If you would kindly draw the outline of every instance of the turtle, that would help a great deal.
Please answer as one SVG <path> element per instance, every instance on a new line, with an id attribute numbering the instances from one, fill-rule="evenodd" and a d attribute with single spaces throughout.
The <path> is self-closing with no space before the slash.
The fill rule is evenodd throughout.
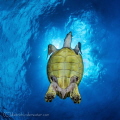
<path id="1" fill-rule="evenodd" d="M 73 101 L 75 103 L 80 103 L 81 101 L 81 96 L 79 92 L 78 86 L 81 81 L 81 80 L 83 76 L 84 67 L 83 62 L 81 48 L 81 44 L 79 41 L 78 43 L 73 50 L 71 47 L 72 36 L 72 32 L 69 32 L 66 36 L 64 40 L 64 43 L 62 48 L 61 49 L 57 49 L 54 45 L 50 44 L 48 46 L 48 55 L 50 56 L 47 65 L 47 74 L 50 84 L 50 86 L 49 86 L 45 96 L 45 101 L 48 102 L 52 102 L 52 101 L 56 96 L 56 95 L 60 97 L 62 99 L 66 99 L 64 98 L 70 97 Z"/>

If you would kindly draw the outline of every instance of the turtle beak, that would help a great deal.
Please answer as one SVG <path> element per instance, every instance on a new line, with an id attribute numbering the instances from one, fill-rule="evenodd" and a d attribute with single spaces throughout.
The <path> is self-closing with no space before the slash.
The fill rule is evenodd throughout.
<path id="1" fill-rule="evenodd" d="M 62 99 L 64 98 L 66 93 L 66 89 L 61 89 Z"/>

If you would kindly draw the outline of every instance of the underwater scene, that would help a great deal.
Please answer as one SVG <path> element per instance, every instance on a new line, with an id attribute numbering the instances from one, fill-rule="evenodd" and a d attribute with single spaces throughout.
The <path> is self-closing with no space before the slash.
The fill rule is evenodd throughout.
<path id="1" fill-rule="evenodd" d="M 118 0 L 48 0 L 0 0 L 0 120 L 120 120 L 120 1 Z M 45 95 L 50 84 L 47 74 L 47 66 L 50 55 L 48 57 L 48 45 L 50 44 L 54 45 L 57 49 L 61 49 L 63 46 L 65 37 L 70 32 L 72 32 L 72 38 L 71 47 L 73 50 L 79 41 L 81 44 L 81 50 L 84 68 L 82 79 L 78 87 L 82 99 L 79 105 L 73 102 L 70 97 L 63 99 L 57 96 L 50 102 L 45 102 Z"/>

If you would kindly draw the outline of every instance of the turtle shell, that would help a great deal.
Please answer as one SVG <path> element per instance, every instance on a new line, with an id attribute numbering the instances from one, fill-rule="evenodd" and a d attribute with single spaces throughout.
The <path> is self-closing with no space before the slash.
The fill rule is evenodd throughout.
<path id="1" fill-rule="evenodd" d="M 83 72 L 83 62 L 82 57 L 79 53 L 78 55 L 74 52 L 75 51 L 69 48 L 62 48 L 51 55 L 49 61 L 48 60 L 47 70 L 48 78 L 50 82 L 52 82 L 51 77 L 52 76 L 56 76 L 58 81 L 58 85 L 62 88 L 64 89 L 65 88 L 69 86 L 71 77 L 73 76 L 77 76 L 78 78 L 77 84 L 79 84 L 82 78 Z"/>

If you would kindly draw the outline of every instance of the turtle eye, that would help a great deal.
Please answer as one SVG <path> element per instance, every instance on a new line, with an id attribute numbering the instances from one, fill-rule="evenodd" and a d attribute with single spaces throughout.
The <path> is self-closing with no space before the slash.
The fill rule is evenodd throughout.
<path id="1" fill-rule="evenodd" d="M 51 79 L 52 81 L 57 83 L 57 77 L 53 76 L 51 76 Z"/>

